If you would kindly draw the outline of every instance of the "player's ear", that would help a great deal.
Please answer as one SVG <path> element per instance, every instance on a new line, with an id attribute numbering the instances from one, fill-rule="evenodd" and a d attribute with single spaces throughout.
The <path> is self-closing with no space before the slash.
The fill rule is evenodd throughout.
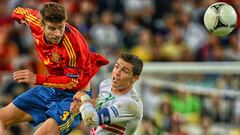
<path id="1" fill-rule="evenodd" d="M 139 79 L 139 75 L 134 75 L 136 76 L 133 76 L 132 82 L 134 83 Z"/>

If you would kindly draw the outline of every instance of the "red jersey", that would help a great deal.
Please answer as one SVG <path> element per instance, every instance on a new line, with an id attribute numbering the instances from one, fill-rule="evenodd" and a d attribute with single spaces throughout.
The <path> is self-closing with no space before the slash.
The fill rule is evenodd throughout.
<path id="1" fill-rule="evenodd" d="M 108 60 L 98 54 L 90 52 L 87 44 L 83 37 L 77 29 L 68 24 L 66 24 L 64 35 L 60 43 L 54 45 L 48 46 L 44 39 L 44 32 L 41 26 L 40 21 L 40 15 L 39 11 L 30 9 L 22 8 L 19 7 L 13 10 L 12 16 L 16 21 L 25 20 L 30 27 L 35 44 L 36 50 L 41 60 L 47 68 L 49 74 L 45 75 L 41 74 L 37 74 L 36 84 L 51 87 L 72 91 L 76 91 L 81 89 L 87 86 L 91 79 L 96 73 L 101 66 L 108 64 Z"/>

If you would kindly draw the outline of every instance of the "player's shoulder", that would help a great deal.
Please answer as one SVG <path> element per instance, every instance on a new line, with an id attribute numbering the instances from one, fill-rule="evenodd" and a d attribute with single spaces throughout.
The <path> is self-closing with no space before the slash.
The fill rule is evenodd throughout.
<path id="1" fill-rule="evenodd" d="M 135 88 L 133 87 L 131 91 L 126 95 L 121 97 L 120 100 L 123 100 L 121 101 L 125 102 L 130 106 L 135 106 L 135 108 L 137 108 L 141 110 L 143 105 L 140 94 L 139 94 Z"/>
<path id="2" fill-rule="evenodd" d="M 141 102 L 142 99 L 140 93 L 139 95 L 138 89 L 137 91 L 135 87 L 133 87 L 131 91 L 127 94 L 131 99 L 137 102 Z"/>
<path id="3" fill-rule="evenodd" d="M 125 96 L 120 96 L 116 99 L 120 102 L 123 102 L 131 104 L 139 104 L 140 101 L 141 103 L 141 99 L 137 97 L 138 98 L 131 96 L 133 95 L 123 95 Z"/>
<path id="4" fill-rule="evenodd" d="M 65 34 L 69 35 L 72 34 L 78 33 L 78 30 L 74 27 L 72 26 L 68 23 L 66 23 L 65 30 Z"/>
<path id="5" fill-rule="evenodd" d="M 115 105 L 124 110 L 133 114 L 138 114 L 139 112 L 137 111 L 140 111 L 140 113 L 143 108 L 143 106 L 141 100 L 130 98 L 132 97 L 126 96 L 121 96 L 117 98 L 115 102 Z"/>
<path id="6" fill-rule="evenodd" d="M 83 36 L 78 29 L 77 29 L 68 23 L 66 23 L 64 35 L 66 36 L 65 38 L 67 42 L 73 45 L 74 45 L 80 49 L 78 50 L 88 50 L 87 42 L 85 40 Z M 81 46 L 81 48 L 78 47 Z"/>
<path id="7" fill-rule="evenodd" d="M 105 79 L 107 80 L 103 80 L 100 84 L 98 89 L 99 93 L 99 95 L 102 95 L 99 97 L 103 98 L 111 94 L 111 80 L 109 79 Z"/>

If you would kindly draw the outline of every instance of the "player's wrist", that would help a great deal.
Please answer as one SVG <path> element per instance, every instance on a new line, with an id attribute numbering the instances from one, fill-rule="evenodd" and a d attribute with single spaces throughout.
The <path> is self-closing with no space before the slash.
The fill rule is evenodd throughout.
<path id="1" fill-rule="evenodd" d="M 89 95 L 85 94 L 80 97 L 80 102 L 90 101 L 91 99 Z"/>
<path id="2" fill-rule="evenodd" d="M 92 108 L 94 106 L 89 102 L 85 102 L 83 103 L 82 103 L 79 109 L 79 112 L 83 112 L 86 108 Z"/>

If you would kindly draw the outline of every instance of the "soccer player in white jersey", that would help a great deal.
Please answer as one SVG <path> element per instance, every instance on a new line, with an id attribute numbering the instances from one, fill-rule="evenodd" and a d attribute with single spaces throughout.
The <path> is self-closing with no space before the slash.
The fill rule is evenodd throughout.
<path id="1" fill-rule="evenodd" d="M 133 135 L 140 123 L 143 115 L 143 107 L 142 103 L 141 98 L 137 91 L 133 86 L 135 82 L 139 79 L 143 66 L 143 61 L 136 56 L 131 54 L 122 54 L 120 58 L 117 61 L 112 71 L 111 79 L 108 79 L 101 82 L 99 89 L 99 93 L 98 98 L 96 104 L 96 108 L 94 108 L 93 102 L 90 101 L 90 97 L 85 93 L 79 91 L 74 97 L 74 101 L 71 105 L 71 109 L 73 112 L 80 111 L 83 120 L 85 125 L 93 127 L 90 134 L 93 135 Z M 79 104 L 75 101 L 80 101 L 80 104 Z"/>

